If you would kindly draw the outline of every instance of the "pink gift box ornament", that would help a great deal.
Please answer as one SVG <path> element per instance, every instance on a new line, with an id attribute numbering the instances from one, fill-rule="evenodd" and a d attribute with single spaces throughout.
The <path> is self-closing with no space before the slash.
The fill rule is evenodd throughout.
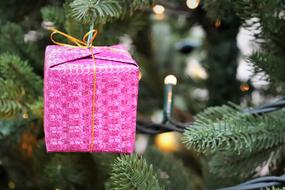
<path id="1" fill-rule="evenodd" d="M 102 152 L 129 153 L 133 152 L 135 137 L 139 68 L 128 52 L 121 45 L 88 48 L 51 45 L 46 48 L 45 56 L 44 77 L 44 126 L 46 147 L 48 152 Z"/>

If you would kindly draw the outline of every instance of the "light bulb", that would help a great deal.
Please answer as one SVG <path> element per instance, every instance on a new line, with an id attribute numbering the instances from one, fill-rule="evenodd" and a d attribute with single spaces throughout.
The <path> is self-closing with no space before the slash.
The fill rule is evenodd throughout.
<path id="1" fill-rule="evenodd" d="M 167 77 L 166 75 L 164 82 L 165 84 L 169 84 L 176 85 L 177 83 L 177 78 L 173 75 L 168 75 Z"/>
<path id="2" fill-rule="evenodd" d="M 214 24 L 215 28 L 219 28 L 221 25 L 221 20 L 219 19 L 217 19 Z"/>
<path id="3" fill-rule="evenodd" d="M 29 114 L 26 112 L 25 111 L 22 115 L 23 119 L 28 119 L 29 118 Z"/>
<path id="4" fill-rule="evenodd" d="M 155 5 L 153 8 L 153 12 L 158 15 L 164 14 L 165 10 L 164 6 L 160 5 Z"/>
<path id="5" fill-rule="evenodd" d="M 177 137 L 177 134 L 173 132 L 165 132 L 167 133 L 162 133 L 156 136 L 155 139 L 155 144 L 158 149 L 164 152 L 169 153 L 177 151 L 179 149 L 179 145 Z"/>
<path id="6" fill-rule="evenodd" d="M 200 3 L 200 0 L 187 0 L 186 3 L 187 7 L 191 9 L 194 9 L 198 7 Z"/>
<path id="7" fill-rule="evenodd" d="M 8 184 L 9 189 L 15 189 L 16 185 L 15 186 L 15 182 L 11 181 L 9 181 Z"/>
<path id="8" fill-rule="evenodd" d="M 243 92 L 249 91 L 250 90 L 250 86 L 247 84 L 245 83 L 240 85 L 240 90 Z"/>

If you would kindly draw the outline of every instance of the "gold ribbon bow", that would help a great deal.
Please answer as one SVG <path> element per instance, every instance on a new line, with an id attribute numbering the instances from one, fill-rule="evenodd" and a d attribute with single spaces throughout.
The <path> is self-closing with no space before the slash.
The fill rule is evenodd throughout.
<path id="1" fill-rule="evenodd" d="M 89 48 L 87 47 L 92 47 L 92 44 L 96 37 L 98 32 L 95 29 L 91 30 L 85 34 L 82 40 L 80 40 L 72 36 L 58 30 L 54 28 L 51 28 L 52 34 L 51 32 L 50 38 L 53 43 L 57 45 L 63 46 L 76 47 L 76 46 L 80 47 L 84 47 Z M 77 46 L 64 43 L 58 42 L 54 39 L 54 36 L 57 34 L 61 35 L 63 36 L 75 44 Z M 89 45 L 86 40 L 89 36 L 91 33 L 92 35 L 92 36 L 90 40 Z"/>
<path id="2" fill-rule="evenodd" d="M 80 40 L 72 36 L 58 30 L 54 28 L 53 28 L 49 30 L 53 31 L 52 32 L 50 36 L 51 41 L 55 44 L 61 46 L 75 47 L 90 48 L 91 53 L 93 62 L 94 62 L 93 87 L 92 106 L 92 125 L 91 138 L 91 142 L 89 147 L 89 151 L 92 152 L 94 143 L 94 137 L 95 119 L 95 115 L 96 91 L 96 62 L 95 57 L 93 51 L 93 46 L 92 44 L 97 34 L 97 30 L 93 29 L 94 30 L 91 30 L 84 35 L 83 40 Z M 72 45 L 64 43 L 58 42 L 55 39 L 54 41 L 54 36 L 57 34 L 63 36 L 76 45 Z M 88 35 L 92 35 L 92 37 L 90 39 L 89 43 L 86 42 L 86 39 L 90 36 Z"/>

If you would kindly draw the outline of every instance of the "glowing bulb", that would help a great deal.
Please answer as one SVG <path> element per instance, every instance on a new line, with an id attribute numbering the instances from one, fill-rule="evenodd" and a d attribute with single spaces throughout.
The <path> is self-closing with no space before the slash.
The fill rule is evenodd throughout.
<path id="1" fill-rule="evenodd" d="M 179 144 L 177 138 L 177 134 L 173 132 L 168 132 L 160 134 L 155 137 L 155 144 L 158 149 L 164 152 L 169 152 L 167 153 L 173 152 L 179 149 Z"/>
<path id="2" fill-rule="evenodd" d="M 28 119 L 29 118 L 29 114 L 26 112 L 25 111 L 22 115 L 23 119 Z"/>
<path id="3" fill-rule="evenodd" d="M 14 182 L 13 181 L 9 181 L 8 184 L 9 189 L 15 189 L 16 186 Z"/>
<path id="4" fill-rule="evenodd" d="M 200 0 L 187 0 L 186 3 L 187 7 L 191 9 L 194 9 L 198 7 L 200 3 Z"/>
<path id="5" fill-rule="evenodd" d="M 142 74 L 140 70 L 139 72 L 139 80 L 141 80 L 142 76 Z"/>
<path id="6" fill-rule="evenodd" d="M 176 85 L 177 83 L 177 78 L 173 75 L 168 75 L 167 77 L 166 75 L 164 82 L 165 84 L 169 84 Z"/>
<path id="7" fill-rule="evenodd" d="M 240 90 L 243 92 L 249 91 L 250 90 L 250 86 L 249 85 L 245 83 L 246 84 L 241 84 L 240 86 Z"/>
<path id="8" fill-rule="evenodd" d="M 217 19 L 214 24 L 215 28 L 219 28 L 221 25 L 221 20 L 219 19 Z"/>
<path id="9" fill-rule="evenodd" d="M 153 12 L 158 15 L 160 15 L 164 14 L 165 10 L 164 6 L 160 5 L 155 5 L 153 8 Z"/>

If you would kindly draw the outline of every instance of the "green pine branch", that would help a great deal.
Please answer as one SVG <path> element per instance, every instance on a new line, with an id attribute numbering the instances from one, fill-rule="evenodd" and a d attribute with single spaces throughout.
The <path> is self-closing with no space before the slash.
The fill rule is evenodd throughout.
<path id="1" fill-rule="evenodd" d="M 284 157 L 284 147 L 278 147 L 280 146 L 263 151 L 255 152 L 249 155 L 242 156 L 238 156 L 234 153 L 222 152 L 217 153 L 210 157 L 208 164 L 209 164 L 209 168 L 210 172 L 217 176 L 222 177 L 238 177 L 242 179 L 245 179 L 254 175 L 254 174 L 258 174 L 258 168 L 266 167 L 267 165 L 272 168 L 280 163 Z"/>
<path id="2" fill-rule="evenodd" d="M 14 23 L 8 23 L 1 27 L 0 32 L 1 36 L 0 41 L 0 52 L 12 52 L 18 55 L 27 55 L 27 53 L 22 49 L 24 46 L 24 33 L 21 27 L 18 25 Z"/>
<path id="3" fill-rule="evenodd" d="M 127 190 L 125 189 L 134 190 L 159 190 L 163 189 L 159 184 L 157 177 L 157 176 L 154 171 L 152 166 L 147 164 L 145 160 L 135 155 L 128 156 L 126 155 L 127 156 L 122 156 L 117 158 L 112 166 L 112 168 L 110 180 L 110 189 L 115 190 Z"/>
<path id="4" fill-rule="evenodd" d="M 154 170 L 158 175 L 158 179 L 160 184 L 164 185 L 165 189 L 169 189 L 170 190 L 174 189 L 178 190 L 201 189 L 202 189 L 202 182 L 197 173 L 195 176 L 195 171 L 191 168 L 186 166 L 182 161 L 173 155 L 171 154 L 166 154 L 159 151 L 153 148 L 149 148 L 144 154 L 144 158 L 148 161 L 147 162 L 153 165 Z"/>
<path id="5" fill-rule="evenodd" d="M 184 134 L 184 141 L 188 147 L 192 148 L 201 153 L 216 153 L 221 151 L 232 152 L 239 156 L 251 154 L 260 151 L 269 149 L 277 146 L 281 146 L 285 144 L 285 137 L 284 111 L 279 111 L 261 116 L 251 115 L 243 113 L 237 108 L 226 106 L 219 107 L 207 108 L 203 113 L 197 115 L 196 120 L 192 126 L 188 128 Z"/>
<path id="6" fill-rule="evenodd" d="M 70 5 L 72 11 L 71 13 L 75 19 L 81 22 L 86 23 L 93 23 L 97 21 L 105 23 L 107 19 L 114 18 L 118 18 L 122 11 L 119 2 L 115 0 L 74 0 Z"/>
<path id="7" fill-rule="evenodd" d="M 234 105 L 226 105 L 218 107 L 211 107 L 200 113 L 196 117 L 196 121 L 188 128 L 184 134 L 183 140 L 188 147 L 206 155 L 209 160 L 209 170 L 216 175 L 224 177 L 237 176 L 245 178 L 251 176 L 256 172 L 256 168 L 263 165 L 266 162 L 270 162 L 267 164 L 277 163 L 285 157 L 283 153 L 285 146 L 285 123 L 284 118 L 285 112 L 281 110 L 263 115 L 250 115 L 242 112 L 240 108 Z M 239 167 L 239 171 L 235 169 Z"/>
<path id="8" fill-rule="evenodd" d="M 26 106 L 23 100 L 25 93 L 24 89 L 16 85 L 15 84 L 12 80 L 4 80 L 0 78 L 0 118 L 9 118 L 14 116 L 20 113 L 22 113 Z"/>
<path id="9" fill-rule="evenodd" d="M 257 64 L 252 64 L 256 74 L 257 73 L 264 74 L 263 71 L 266 74 L 272 73 L 269 77 L 265 75 L 263 77 L 273 82 L 279 86 L 285 86 L 285 77 L 284 72 L 285 66 L 284 68 L 283 60 L 285 59 L 284 55 L 281 54 L 284 54 L 280 52 L 278 53 L 265 50 L 257 51 L 250 55 L 249 57 L 249 61 Z"/>
<path id="10" fill-rule="evenodd" d="M 117 19 L 124 16 L 132 14 L 134 10 L 140 9 L 150 4 L 152 2 L 148 0 L 132 0 L 134 1 L 126 0 L 122 1 L 110 0 L 74 0 L 74 1 L 70 3 L 71 13 L 72 17 L 76 19 L 77 21 L 88 24 L 93 24 L 91 23 L 99 24 L 97 23 L 103 24 L 108 21 L 112 19 Z"/>
<path id="11" fill-rule="evenodd" d="M 6 80 L 8 79 L 14 81 L 14 83 L 24 88 L 28 93 L 27 95 L 32 97 L 33 98 L 39 96 L 37 95 L 42 95 L 42 91 L 43 83 L 42 79 L 37 75 L 34 73 L 32 68 L 27 62 L 20 59 L 20 57 L 10 53 L 5 53 L 1 55 L 0 56 L 0 77 Z"/>
<path id="12" fill-rule="evenodd" d="M 34 40 L 36 41 L 29 41 L 25 36 L 25 32 L 21 26 L 19 24 L 7 22 L 7 23 L 0 28 L 0 53 L 6 53 L 8 52 L 14 55 L 20 56 L 19 57 L 23 60 L 28 60 L 29 64 L 35 70 L 33 71 L 39 75 L 42 74 L 43 70 L 43 62 L 42 57 L 44 56 L 44 52 L 42 48 L 42 43 L 40 40 L 40 34 L 36 32 L 37 33 L 35 38 Z"/>
<path id="13" fill-rule="evenodd" d="M 29 104 L 33 103 L 35 99 L 42 95 L 42 79 L 34 73 L 32 69 L 27 62 L 23 61 L 17 56 L 9 53 L 4 54 L 0 55 L 0 118 L 7 118 L 15 116 L 29 109 Z"/>

